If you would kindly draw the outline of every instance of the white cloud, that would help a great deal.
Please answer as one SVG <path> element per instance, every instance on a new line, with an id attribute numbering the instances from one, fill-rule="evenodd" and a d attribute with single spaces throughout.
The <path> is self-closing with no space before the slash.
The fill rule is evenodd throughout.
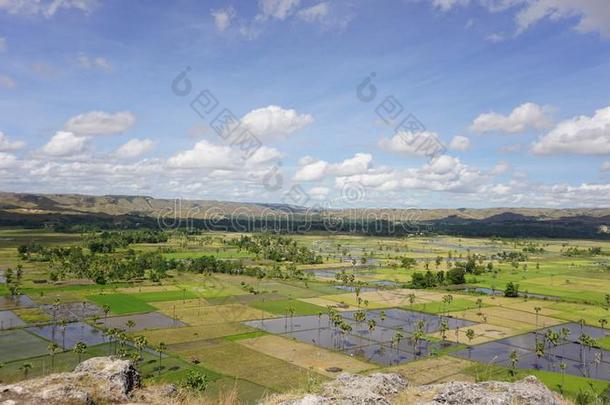
<path id="1" fill-rule="evenodd" d="M 135 122 L 135 116 L 129 111 L 118 112 L 113 114 L 102 111 L 92 111 L 70 118 L 64 126 L 64 129 L 79 135 L 107 135 L 120 133 L 130 128 Z"/>
<path id="2" fill-rule="evenodd" d="M 40 14 L 48 18 L 54 16 L 58 10 L 63 9 L 68 10 L 73 9 L 78 10 L 86 14 L 90 14 L 98 5 L 98 0 L 0 0 L 0 10 L 4 10 L 11 14 L 33 15 Z"/>
<path id="3" fill-rule="evenodd" d="M 235 157 L 231 147 L 226 146 L 216 145 L 205 140 L 201 140 L 195 144 L 193 149 L 181 152 L 173 156 L 168 159 L 168 166 L 173 168 L 188 169 L 204 168 L 229 169 L 234 168 L 237 162 L 234 159 Z"/>
<path id="4" fill-rule="evenodd" d="M 322 179 L 327 173 L 327 169 L 329 165 L 326 161 L 318 160 L 320 161 L 311 162 L 301 167 L 296 173 L 294 177 L 294 181 L 314 181 Z"/>
<path id="5" fill-rule="evenodd" d="M 449 145 L 449 149 L 456 151 L 465 151 L 470 148 L 470 141 L 468 137 L 458 135 L 453 137 Z"/>
<path id="6" fill-rule="evenodd" d="M 210 13 L 213 16 L 215 25 L 218 31 L 222 32 L 229 28 L 231 24 L 233 19 L 235 18 L 236 14 L 235 10 L 233 6 L 230 6 L 223 9 L 214 10 Z"/>
<path id="7" fill-rule="evenodd" d="M 42 151 L 45 155 L 60 157 L 66 157 L 80 154 L 85 148 L 89 139 L 90 138 L 77 136 L 73 132 L 59 131 L 52 137 L 48 143 L 43 146 Z"/>
<path id="8" fill-rule="evenodd" d="M 526 5 L 516 14 L 516 20 L 518 28 L 518 33 L 523 32 L 533 25 L 545 19 L 554 21 L 562 19 L 575 18 L 579 20 L 574 29 L 582 33 L 597 32 L 605 37 L 610 37 L 610 9 L 607 0 L 541 0 L 534 2 L 522 0 L 519 2 Z"/>
<path id="9" fill-rule="evenodd" d="M 284 20 L 291 15 L 292 15 L 300 3 L 300 0 L 259 0 L 259 8 L 260 12 L 256 19 L 265 20 L 271 18 L 279 20 Z"/>
<path id="10" fill-rule="evenodd" d="M 0 132 L 0 152 L 13 151 L 23 148 L 25 146 L 25 142 L 16 140 L 14 141 L 10 140 L 8 136 L 6 135 L 1 131 Z"/>
<path id="11" fill-rule="evenodd" d="M 600 170 L 604 172 L 609 171 L 610 171 L 610 161 L 607 161 L 603 163 L 600 169 Z"/>
<path id="12" fill-rule="evenodd" d="M 2 37 L 0 37 L 0 52 L 4 52 L 7 48 L 7 43 L 6 38 Z"/>
<path id="13" fill-rule="evenodd" d="M 309 156 L 304 157 L 299 160 L 300 167 L 297 171 L 294 177 L 294 181 L 316 181 L 328 176 L 351 176 L 366 173 L 371 170 L 373 158 L 372 155 L 365 153 L 356 153 L 353 157 L 346 159 L 339 163 L 331 163 L 321 160 L 317 160 Z"/>
<path id="14" fill-rule="evenodd" d="M 117 157 L 122 158 L 133 158 L 138 157 L 148 152 L 153 148 L 155 143 L 150 139 L 136 139 L 134 138 L 119 147 L 114 153 Z"/>
<path id="15" fill-rule="evenodd" d="M 98 69 L 102 70 L 106 72 L 110 72 L 113 70 L 113 66 L 111 64 L 106 58 L 98 56 L 99 57 L 90 57 L 82 53 L 77 56 L 77 61 L 80 66 L 87 69 Z"/>
<path id="16" fill-rule="evenodd" d="M 491 174 L 496 175 L 500 175 L 505 173 L 510 169 L 510 165 L 506 162 L 502 161 L 495 165 L 491 171 Z"/>
<path id="17" fill-rule="evenodd" d="M 308 194 L 310 197 L 316 200 L 323 200 L 327 198 L 330 191 L 331 190 L 327 187 L 320 186 L 318 187 L 314 187 L 310 189 L 309 188 Z"/>
<path id="18" fill-rule="evenodd" d="M 16 87 L 16 83 L 10 76 L 2 74 L 0 74 L 0 87 L 3 87 L 8 89 L 12 89 Z"/>
<path id="19" fill-rule="evenodd" d="M 274 105 L 270 105 L 266 107 L 253 110 L 246 114 L 241 120 L 242 124 L 246 127 L 251 130 L 253 134 L 262 139 L 280 139 L 285 138 L 299 131 L 314 121 L 312 116 L 307 114 L 299 114 L 293 109 L 286 109 Z"/>
<path id="20" fill-rule="evenodd" d="M 534 154 L 578 154 L 601 155 L 610 154 L 610 106 L 596 111 L 592 117 L 586 116 L 578 116 L 568 120 L 563 121 L 558 124 L 548 133 L 540 138 L 533 144 L 531 149 Z"/>
<path id="21" fill-rule="evenodd" d="M 486 8 L 491 12 L 503 12 L 510 9 L 515 11 L 516 36 L 539 22 L 547 19 L 553 21 L 568 19 L 577 19 L 576 30 L 583 33 L 596 32 L 605 37 L 610 37 L 610 9 L 606 0 L 477 0 L 429 0 L 433 6 L 443 11 L 447 11 L 457 6 L 466 6 L 472 3 L 476 3 Z"/>
<path id="22" fill-rule="evenodd" d="M 264 163 L 281 158 L 282 157 L 282 153 L 276 149 L 264 146 L 261 146 L 253 153 L 251 157 L 249 157 L 247 161 L 254 164 Z"/>
<path id="23" fill-rule="evenodd" d="M 1 152 L 0 153 L 0 169 L 6 169 L 15 167 L 16 163 L 18 162 L 17 158 L 13 155 Z"/>
<path id="24" fill-rule="evenodd" d="M 307 8 L 304 8 L 298 11 L 297 16 L 301 19 L 305 21 L 310 23 L 323 21 L 329 14 L 329 2 L 322 2 Z"/>
<path id="25" fill-rule="evenodd" d="M 551 124 L 548 107 L 542 107 L 534 103 L 528 102 L 517 107 L 507 116 L 493 112 L 481 114 L 474 120 L 470 127 L 471 130 L 478 133 L 497 132 L 511 133 L 511 134 L 524 132 L 530 129 L 539 129 L 548 128 Z"/>
<path id="26" fill-rule="evenodd" d="M 390 152 L 409 155 L 426 156 L 432 156 L 443 152 L 444 146 L 436 133 L 427 131 L 415 133 L 407 132 L 399 132 L 391 138 L 382 138 L 379 142 L 379 147 L 384 150 Z"/>

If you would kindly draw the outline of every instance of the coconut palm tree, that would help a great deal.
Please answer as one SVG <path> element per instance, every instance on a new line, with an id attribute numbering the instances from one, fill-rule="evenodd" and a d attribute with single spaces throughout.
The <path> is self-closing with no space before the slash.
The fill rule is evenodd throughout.
<path id="1" fill-rule="evenodd" d="M 49 353 L 51 361 L 51 372 L 54 368 L 54 359 L 55 355 L 59 350 L 59 346 L 54 342 L 52 342 L 48 344 L 47 349 Z"/>
<path id="2" fill-rule="evenodd" d="M 66 330 L 68 322 L 64 317 L 59 323 L 62 329 L 62 348 L 66 349 L 65 340 Z"/>
<path id="3" fill-rule="evenodd" d="M 128 328 L 128 331 L 130 331 L 136 326 L 136 322 L 134 320 L 129 319 L 126 323 L 126 327 Z"/>
<path id="4" fill-rule="evenodd" d="M 538 321 L 540 310 L 541 312 L 541 307 L 536 306 L 535 308 L 534 306 L 534 308 L 536 315 L 536 326 L 538 329 Z"/>
<path id="5" fill-rule="evenodd" d="M 518 355 L 516 350 L 513 350 L 510 355 L 511 367 L 511 368 L 510 372 L 513 377 L 515 377 L 517 373 L 517 366 L 519 359 Z"/>
<path id="6" fill-rule="evenodd" d="M 24 374 L 24 379 L 27 379 L 28 377 L 29 372 L 32 368 L 33 367 L 31 363 L 28 362 L 21 365 L 19 368 Z"/>
<path id="7" fill-rule="evenodd" d="M 144 336 L 137 336 L 134 341 L 135 346 L 138 350 L 139 359 L 141 360 L 142 359 L 142 355 L 143 349 L 147 346 L 148 342 L 147 338 Z"/>
<path id="8" fill-rule="evenodd" d="M 156 347 L 156 351 L 158 352 L 159 356 L 159 360 L 158 375 L 162 374 L 161 373 L 162 367 L 162 357 L 163 353 L 167 350 L 167 346 L 164 342 L 160 342 Z"/>
<path id="9" fill-rule="evenodd" d="M 449 330 L 449 326 L 447 321 L 446 319 L 442 319 L 440 323 L 440 330 L 442 341 L 445 342 L 447 337 L 447 331 Z"/>
<path id="10" fill-rule="evenodd" d="M 80 342 L 77 342 L 73 349 L 74 353 L 76 353 L 78 356 L 78 361 L 80 364 L 82 356 L 82 355 L 86 353 L 87 351 L 88 346 L 83 342 L 79 341 Z"/>

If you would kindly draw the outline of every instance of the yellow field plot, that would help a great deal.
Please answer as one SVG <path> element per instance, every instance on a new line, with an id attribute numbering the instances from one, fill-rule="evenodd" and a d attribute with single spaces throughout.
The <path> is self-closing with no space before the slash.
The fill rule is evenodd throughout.
<path id="1" fill-rule="evenodd" d="M 174 306 L 177 308 L 193 308 L 209 306 L 208 302 L 202 298 L 197 299 L 190 299 L 182 301 L 183 300 L 177 301 L 165 301 L 155 302 L 151 304 L 155 307 L 163 311 L 173 311 Z"/>
<path id="2" fill-rule="evenodd" d="M 341 305 L 340 302 L 328 299 L 321 297 L 315 298 L 302 298 L 298 300 L 305 302 L 325 308 L 330 306 L 339 311 L 349 311 L 358 310 L 357 306 L 353 306 L 345 304 L 346 305 Z"/>
<path id="3" fill-rule="evenodd" d="M 238 341 L 238 343 L 266 354 L 296 365 L 306 369 L 311 369 L 315 372 L 332 377 L 337 375 L 325 370 L 330 367 L 338 367 L 349 373 L 356 373 L 378 367 L 368 363 L 358 360 L 347 355 L 336 353 L 319 347 L 273 335 L 267 335 Z"/>
<path id="4" fill-rule="evenodd" d="M 170 285 L 152 285 L 148 286 L 128 287 L 117 288 L 116 290 L 117 292 L 130 294 L 137 293 L 156 292 L 173 291 L 180 290 L 176 286 Z"/>
<path id="5" fill-rule="evenodd" d="M 169 346 L 168 350 L 191 360 L 199 360 L 204 367 L 220 373 L 245 379 L 277 391 L 281 391 L 303 387 L 312 376 L 322 380 L 327 378 L 322 375 L 252 349 L 238 343 L 225 340 L 214 341 L 199 341 Z"/>
<path id="6" fill-rule="evenodd" d="M 473 321 L 478 322 L 501 326 L 513 329 L 526 330 L 531 330 L 565 322 L 559 319 L 541 315 L 536 316 L 535 314 L 514 309 L 502 307 L 488 307 L 481 310 L 475 309 L 455 312 L 450 314 L 456 317 Z"/>
<path id="7" fill-rule="evenodd" d="M 344 294 L 336 294 L 319 297 L 325 300 L 333 301 L 336 303 L 344 303 L 356 307 L 358 306 L 357 299 L 354 293 L 348 293 Z M 360 295 L 363 301 L 368 299 L 368 308 L 372 309 L 381 308 L 386 308 L 394 306 L 388 303 L 379 301 L 374 301 L 368 297 L 365 296 L 365 292 Z M 359 306 L 364 307 L 364 302 Z"/>
<path id="8" fill-rule="evenodd" d="M 387 372 L 397 373 L 403 376 L 412 384 L 417 385 L 432 384 L 448 380 L 463 381 L 472 381 L 473 377 L 466 377 L 460 373 L 467 368 L 472 366 L 472 362 L 468 360 L 446 356 L 424 359 L 387 368 L 382 371 Z"/>
<path id="9" fill-rule="evenodd" d="M 167 315 L 178 319 L 192 326 L 205 325 L 211 325 L 229 322 L 237 322 L 265 318 L 273 318 L 275 315 L 241 304 L 233 304 L 209 306 L 197 307 L 184 307 L 179 303 L 175 308 L 167 309 L 160 311 Z"/>
<path id="10" fill-rule="evenodd" d="M 609 283 L 604 280 L 589 278 L 585 278 L 569 276 L 563 277 L 557 277 L 551 282 L 548 276 L 536 278 L 528 279 L 527 283 L 546 287 L 550 287 L 567 291 L 583 290 L 594 291 L 599 291 L 601 285 Z"/>
<path id="11" fill-rule="evenodd" d="M 561 314 L 560 310 L 549 308 L 554 304 L 547 301 L 532 301 L 531 300 L 527 301 L 517 302 L 506 307 L 532 313 L 536 312 L 535 308 L 540 308 L 539 315 L 548 316 L 552 316 Z"/>
<path id="12" fill-rule="evenodd" d="M 456 329 L 449 330 L 446 334 L 446 340 L 454 342 L 473 344 L 477 344 L 489 342 L 516 335 L 522 333 L 523 330 L 495 325 L 485 324 L 479 324 L 458 329 L 456 334 Z M 475 333 L 475 338 L 471 341 L 468 340 L 466 333 L 468 329 L 472 329 Z M 430 336 L 441 339 L 441 334 L 438 332 L 430 335 Z"/>
<path id="13" fill-rule="evenodd" d="M 216 324 L 212 326 L 208 325 L 198 326 L 190 326 L 178 328 L 147 330 L 137 333 L 146 336 L 151 344 L 156 345 L 162 342 L 169 345 L 208 339 L 214 339 L 226 336 L 249 332 L 253 329 L 239 323 L 228 323 Z"/>

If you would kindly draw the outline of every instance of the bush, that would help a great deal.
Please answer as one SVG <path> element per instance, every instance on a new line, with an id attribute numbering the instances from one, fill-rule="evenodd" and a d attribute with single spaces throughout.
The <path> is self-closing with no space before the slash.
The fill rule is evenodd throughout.
<path id="1" fill-rule="evenodd" d="M 194 370 L 189 370 L 186 376 L 181 385 L 185 388 L 192 391 L 202 392 L 206 390 L 208 386 L 209 381 L 206 375 L 198 371 Z"/>

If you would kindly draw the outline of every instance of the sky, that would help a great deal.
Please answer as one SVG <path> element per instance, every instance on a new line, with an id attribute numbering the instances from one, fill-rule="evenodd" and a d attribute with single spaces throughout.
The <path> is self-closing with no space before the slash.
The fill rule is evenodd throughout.
<path id="1" fill-rule="evenodd" d="M 605 0 L 347 0 L 171 1 L 71 0 L 0 0 L 0 190 L 11 192 L 105 194 L 292 204 L 332 208 L 353 207 L 440 208 L 482 207 L 610 207 L 610 8 Z"/>

